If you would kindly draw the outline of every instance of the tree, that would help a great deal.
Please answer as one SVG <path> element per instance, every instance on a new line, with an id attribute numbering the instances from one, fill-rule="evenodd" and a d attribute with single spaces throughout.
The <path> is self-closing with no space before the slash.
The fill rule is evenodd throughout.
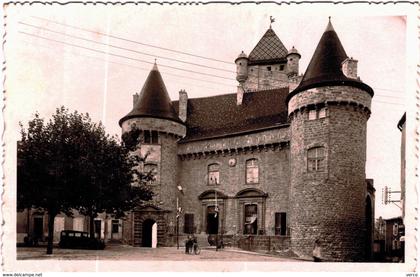
<path id="1" fill-rule="evenodd" d="M 137 160 L 132 158 L 129 149 L 120 144 L 117 139 L 106 134 L 103 126 L 92 122 L 88 114 L 81 114 L 76 111 L 71 113 L 61 106 L 47 123 L 37 113 L 29 123 L 26 131 L 21 123 L 21 140 L 18 145 L 18 190 L 17 205 L 18 209 L 33 208 L 39 208 L 48 213 L 48 239 L 47 254 L 52 254 L 52 248 L 55 217 L 61 213 L 71 216 L 74 209 L 85 215 L 91 216 L 90 232 L 93 236 L 93 219 L 98 213 L 107 212 L 120 216 L 142 201 L 151 199 L 152 193 L 142 182 L 133 185 L 136 176 L 135 167 Z"/>

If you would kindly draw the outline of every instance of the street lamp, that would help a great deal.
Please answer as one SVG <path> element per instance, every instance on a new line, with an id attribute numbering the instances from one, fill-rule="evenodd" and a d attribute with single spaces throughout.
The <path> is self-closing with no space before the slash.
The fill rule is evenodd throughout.
<path id="1" fill-rule="evenodd" d="M 176 235 L 177 249 L 179 249 L 179 218 L 182 212 L 182 209 L 179 204 L 179 198 L 177 194 L 176 203 Z M 183 190 L 182 186 L 178 185 L 177 184 L 177 188 L 180 193 L 183 194 Z"/>

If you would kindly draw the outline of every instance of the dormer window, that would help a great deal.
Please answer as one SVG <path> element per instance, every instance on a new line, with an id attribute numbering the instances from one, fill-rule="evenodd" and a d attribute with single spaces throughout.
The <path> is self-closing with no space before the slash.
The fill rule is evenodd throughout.
<path id="1" fill-rule="evenodd" d="M 258 160 L 256 159 L 251 159 L 246 161 L 246 183 L 249 184 L 253 184 L 258 183 L 259 179 L 259 173 Z"/>
<path id="2" fill-rule="evenodd" d="M 210 164 L 208 167 L 208 184 L 211 185 L 215 185 L 219 184 L 219 178 L 220 174 L 219 169 L 219 164 Z"/>

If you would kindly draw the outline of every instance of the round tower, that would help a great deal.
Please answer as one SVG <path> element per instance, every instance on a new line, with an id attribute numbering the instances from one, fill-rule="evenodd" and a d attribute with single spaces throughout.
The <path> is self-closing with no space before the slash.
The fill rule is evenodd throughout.
<path id="1" fill-rule="evenodd" d="M 148 155 L 143 165 L 143 170 L 146 172 L 154 171 L 155 175 L 155 180 L 151 186 L 155 195 L 145 213 L 140 209 L 135 213 L 133 225 L 134 234 L 142 234 L 142 225 L 145 219 L 157 223 L 158 245 L 165 245 L 167 228 L 166 224 L 175 221 L 177 206 L 177 164 L 178 160 L 177 155 L 177 141 L 186 135 L 186 127 L 184 122 L 180 119 L 173 106 L 156 63 L 147 78 L 140 94 L 131 111 L 119 121 L 123 134 L 130 131 L 134 126 L 140 130 L 140 151 L 143 156 Z M 139 239 L 140 243 L 145 240 Z"/>
<path id="2" fill-rule="evenodd" d="M 236 78 L 239 83 L 243 83 L 247 80 L 248 76 L 248 58 L 246 54 L 242 51 L 239 55 L 235 60 L 236 68 L 237 75 Z"/>
<path id="3" fill-rule="evenodd" d="M 291 201 L 290 205 L 291 215 L 291 246 L 293 251 L 301 257 L 311 258 L 315 241 L 319 241 L 322 258 L 329 261 L 365 261 L 365 240 L 366 232 L 365 211 L 366 183 L 365 179 L 366 149 L 366 132 L 373 92 L 369 86 L 356 79 L 345 77 L 340 66 L 347 56 L 330 22 L 318 45 L 299 86 L 287 96 L 287 101 L 291 132 L 291 184 L 290 189 Z"/>
<path id="4" fill-rule="evenodd" d="M 292 49 L 289 50 L 287 56 L 286 55 L 287 61 L 287 73 L 289 77 L 294 76 L 299 74 L 299 61 L 301 57 L 301 56 L 295 47 L 293 45 Z"/>

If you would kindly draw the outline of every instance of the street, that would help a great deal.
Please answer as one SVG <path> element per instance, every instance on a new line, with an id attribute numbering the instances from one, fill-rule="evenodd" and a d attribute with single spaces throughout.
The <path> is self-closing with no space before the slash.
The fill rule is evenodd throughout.
<path id="1" fill-rule="evenodd" d="M 202 249 L 200 255 L 185 254 L 185 247 L 178 248 L 174 247 L 147 248 L 135 247 L 125 245 L 113 244 L 108 244 L 105 250 L 92 250 L 66 249 L 54 248 L 52 255 L 46 255 L 46 248 L 42 247 L 17 247 L 17 260 L 43 260 L 47 259 L 64 260 L 134 260 L 173 261 L 198 261 L 202 260 L 223 261 L 273 261 L 296 262 L 303 262 L 299 260 L 286 257 L 245 251 L 235 248 L 229 248 L 217 251 L 213 248 Z"/>

